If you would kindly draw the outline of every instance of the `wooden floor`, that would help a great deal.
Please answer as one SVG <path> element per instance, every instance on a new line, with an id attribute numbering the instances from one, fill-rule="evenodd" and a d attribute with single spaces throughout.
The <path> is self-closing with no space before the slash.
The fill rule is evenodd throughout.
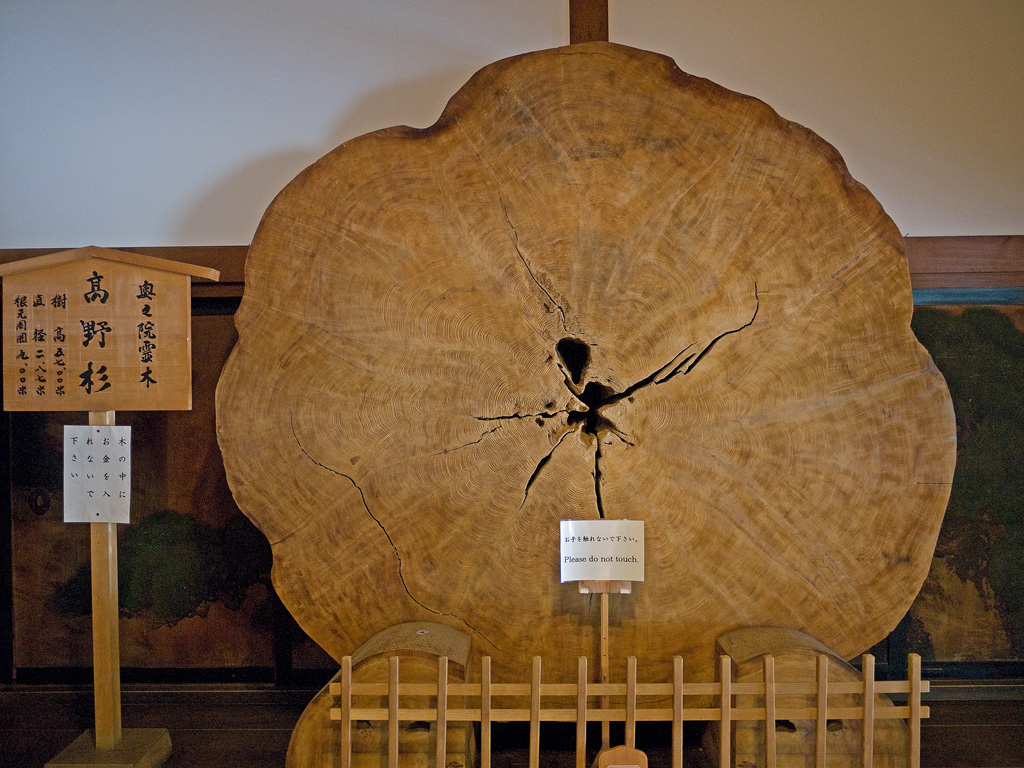
<path id="1" fill-rule="evenodd" d="M 270 686 L 126 686 L 122 698 L 124 728 L 166 728 L 170 730 L 173 751 L 166 768 L 279 768 L 284 766 L 290 732 L 303 709 L 316 692 L 310 689 L 283 689 Z M 922 765 L 928 768 L 1001 768 L 1009 765 L 1024 768 L 1024 701 L 955 700 L 930 702 L 932 716 L 922 728 Z M 0 768 L 41 768 L 92 724 L 92 697 L 89 688 L 21 686 L 0 686 Z M 555 732 L 543 747 L 552 750 L 541 760 L 545 768 L 572 764 L 571 736 Z M 495 768 L 525 766 L 525 750 L 513 743 L 515 734 L 507 735 L 501 753 L 495 755 Z M 664 746 L 653 742 L 649 753 L 652 768 L 663 763 Z M 706 762 L 697 749 L 686 752 L 687 765 L 699 768 Z M 658 734 L 648 737 L 657 742 Z"/>

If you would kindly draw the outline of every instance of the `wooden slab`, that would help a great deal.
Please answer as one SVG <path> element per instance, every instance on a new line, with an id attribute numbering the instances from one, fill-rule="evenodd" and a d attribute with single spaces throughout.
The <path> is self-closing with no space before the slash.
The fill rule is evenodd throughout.
<path id="1" fill-rule="evenodd" d="M 301 173 L 268 208 L 249 251 L 237 344 L 218 387 L 218 433 L 234 498 L 273 543 L 277 591 L 304 629 L 338 659 L 391 623 L 430 619 L 462 630 L 498 664 L 527 668 L 533 656 L 570 675 L 579 656 L 598 652 L 598 603 L 558 578 L 558 520 L 604 517 L 643 519 L 647 528 L 646 581 L 612 603 L 610 652 L 665 667 L 682 654 L 692 680 L 713 678 L 715 637 L 745 624 L 781 624 L 815 636 L 846 658 L 882 639 L 906 612 L 928 570 L 955 462 L 955 423 L 946 384 L 910 330 L 911 290 L 901 234 L 868 191 L 851 177 L 836 149 L 759 101 L 682 72 L 666 57 L 609 43 L 589 43 L 507 59 L 482 69 L 455 95 L 437 123 L 428 129 L 390 128 L 347 142 Z"/>

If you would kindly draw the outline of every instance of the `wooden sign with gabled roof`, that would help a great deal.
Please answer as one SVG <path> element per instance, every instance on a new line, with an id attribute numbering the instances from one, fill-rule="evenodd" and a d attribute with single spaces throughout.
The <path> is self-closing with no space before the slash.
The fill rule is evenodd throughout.
<path id="1" fill-rule="evenodd" d="M 190 277 L 218 280 L 218 270 L 118 250 L 87 246 L 0 266 L 3 283 L 3 335 L 4 409 L 14 411 L 189 410 L 191 406 Z"/>
<path id="2" fill-rule="evenodd" d="M 14 411 L 88 411 L 90 426 L 113 426 L 116 410 L 191 410 L 190 277 L 219 280 L 218 270 L 123 251 L 90 246 L 48 254 L 0 266 L 3 283 L 3 365 L 4 409 Z M 167 729 L 121 729 L 116 522 L 102 521 L 90 525 L 95 719 L 95 731 L 85 733 L 46 766 L 104 766 L 113 764 L 155 768 L 167 759 L 171 746 Z"/>

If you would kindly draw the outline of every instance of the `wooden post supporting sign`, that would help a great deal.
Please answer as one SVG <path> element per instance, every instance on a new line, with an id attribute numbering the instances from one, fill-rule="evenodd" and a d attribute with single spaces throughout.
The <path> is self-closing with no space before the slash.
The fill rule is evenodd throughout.
<path id="1" fill-rule="evenodd" d="M 90 523 L 91 553 L 91 588 L 92 594 L 95 727 L 96 748 L 101 751 L 112 750 L 122 738 L 120 697 L 120 663 L 118 621 L 117 538 L 116 522 Z M 89 413 L 89 425 L 114 426 L 115 411 L 103 411 Z"/>
<path id="2" fill-rule="evenodd" d="M 114 428 L 116 410 L 187 410 L 191 408 L 190 277 L 218 280 L 216 270 L 125 252 L 91 246 L 32 258 L 0 266 L 3 287 L 3 403 L 8 411 L 88 411 L 89 429 Z M 163 764 L 172 750 L 167 729 L 122 729 L 118 624 L 117 523 L 126 522 L 130 498 L 130 439 L 118 459 L 125 463 L 114 473 L 77 472 L 78 449 L 65 452 L 65 521 L 88 521 L 91 528 L 91 548 L 95 726 L 47 764 L 47 768 L 96 767 L 154 768 Z"/>
<path id="3" fill-rule="evenodd" d="M 561 582 L 577 581 L 580 594 L 598 594 L 600 598 L 600 684 L 610 683 L 609 594 L 631 594 L 632 581 L 644 581 L 644 522 L 635 520 L 602 519 L 597 520 L 562 520 L 560 526 L 560 554 Z M 635 748 L 635 732 L 632 724 L 627 724 L 625 746 L 617 748 L 616 755 L 627 749 L 642 756 Z M 602 720 L 602 755 L 610 749 L 610 721 Z M 601 709 L 608 709 L 610 704 L 608 695 L 600 698 Z M 640 766 L 639 762 L 629 761 L 621 764 Z M 635 672 L 635 658 L 630 668 Z M 646 757 L 641 763 L 646 768 Z"/>

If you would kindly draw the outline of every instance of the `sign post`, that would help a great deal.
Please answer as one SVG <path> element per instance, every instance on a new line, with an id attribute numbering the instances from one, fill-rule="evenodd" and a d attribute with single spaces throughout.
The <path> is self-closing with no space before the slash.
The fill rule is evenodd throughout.
<path id="1" fill-rule="evenodd" d="M 121 251 L 91 246 L 49 254 L 0 266 L 3 283 L 3 404 L 8 411 L 88 411 L 90 428 L 114 427 L 116 410 L 191 410 L 190 277 L 218 280 L 217 270 Z M 65 456 L 65 521 L 89 521 L 91 541 L 95 731 L 85 733 L 51 762 L 46 768 L 97 766 L 152 768 L 164 764 L 172 746 L 166 729 L 122 729 L 118 622 L 117 523 L 127 521 L 131 476 L 123 470 L 76 471 L 77 455 Z M 67 480 L 108 482 L 107 486 L 87 490 Z M 119 475 L 125 488 L 113 494 Z M 108 460 L 114 452 L 108 450 L 98 461 Z M 123 516 L 112 515 L 110 509 L 121 509 Z"/>
<path id="2" fill-rule="evenodd" d="M 595 520 L 564 520 L 560 522 L 560 538 L 561 582 L 578 581 L 581 594 L 600 594 L 600 683 L 608 683 L 610 670 L 609 635 L 609 594 L 631 594 L 633 581 L 643 581 L 645 576 L 644 545 L 644 521 L 615 519 Z M 610 750 L 610 723 L 606 719 L 602 723 L 602 751 L 599 755 L 599 763 L 603 755 L 615 760 L 615 765 L 624 768 L 628 766 L 647 767 L 646 756 L 630 744 Z M 609 702 L 606 696 L 601 698 L 602 708 L 608 708 Z"/>

